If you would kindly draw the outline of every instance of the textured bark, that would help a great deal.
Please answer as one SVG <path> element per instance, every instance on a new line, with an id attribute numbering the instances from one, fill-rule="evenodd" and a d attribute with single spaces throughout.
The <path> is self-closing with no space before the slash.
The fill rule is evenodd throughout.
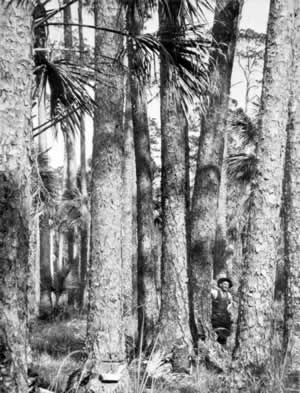
<path id="1" fill-rule="evenodd" d="M 98 105 L 95 111 L 92 168 L 91 223 L 91 263 L 89 273 L 89 300 L 87 348 L 95 360 L 97 368 L 101 371 L 113 370 L 125 360 L 122 301 L 122 251 L 121 234 L 122 206 L 122 182 L 123 132 L 122 128 L 123 114 L 123 78 L 122 71 L 116 62 L 108 61 L 107 58 L 116 59 L 123 45 L 123 38 L 112 33 L 96 31 L 95 40 L 95 58 L 96 66 L 102 73 L 101 83 L 96 82 L 95 99 Z M 114 28 L 121 30 L 124 26 L 120 3 L 116 0 L 103 0 L 95 2 L 95 25 L 100 26 Z"/>
<path id="2" fill-rule="evenodd" d="M 0 8 L 0 51 L 1 55 L 0 72 L 0 122 L 1 126 L 0 141 L 0 286 L 0 385 L 1 393 L 24 393 L 28 391 L 27 380 L 28 334 L 27 317 L 27 291 L 29 244 L 30 192 L 30 128 L 32 69 L 32 52 L 31 13 L 34 9 L 30 3 L 21 5 L 17 8 L 14 3 L 9 5 L 5 1 Z"/>
<path id="3" fill-rule="evenodd" d="M 86 130 L 85 123 L 84 114 L 82 112 L 80 122 L 80 174 L 82 201 L 82 211 L 88 211 L 88 198 L 87 181 L 86 158 Z M 81 240 L 80 253 L 80 280 L 79 303 L 80 307 L 82 307 L 84 302 L 84 295 L 86 283 L 86 278 L 88 259 L 88 252 L 89 232 L 88 230 L 90 223 L 89 221 L 83 223 L 80 233 Z M 83 27 L 79 26 L 79 39 L 80 61 L 82 63 L 84 62 L 84 58 L 83 54 L 84 48 Z M 79 25 L 82 25 L 83 21 L 82 12 L 82 0 L 78 0 L 78 21 Z M 88 217 L 88 212 L 87 212 L 86 217 Z"/>
<path id="4" fill-rule="evenodd" d="M 294 45 L 294 63 L 292 79 L 291 94 L 289 106 L 289 123 L 287 129 L 287 137 L 284 180 L 283 211 L 285 263 L 286 286 L 285 301 L 284 338 L 284 346 L 287 362 L 286 372 L 285 391 L 289 393 L 300 391 L 300 290 L 299 286 L 300 274 L 300 240 L 299 236 L 300 218 L 300 186 L 299 182 L 300 174 L 300 39 L 300 5 L 295 7 L 295 36 L 293 41 Z"/>
<path id="5" fill-rule="evenodd" d="M 223 135 L 226 125 L 233 60 L 236 43 L 238 27 L 243 1 L 233 0 L 218 0 L 216 6 L 216 13 L 212 33 L 213 39 L 217 44 L 217 48 L 213 48 L 211 53 L 210 76 L 212 87 L 210 97 L 210 104 L 206 116 L 203 118 L 199 145 L 195 183 L 192 201 L 191 226 L 191 295 L 194 320 L 192 320 L 193 329 L 203 338 L 209 335 L 210 330 L 211 302 L 210 293 L 213 270 L 213 254 L 215 245 L 218 201 L 220 184 L 220 180 L 224 146 Z"/>
<path id="6" fill-rule="evenodd" d="M 133 299 L 134 294 L 133 289 L 133 256 L 136 252 L 136 242 L 133 242 L 133 231 L 137 228 L 134 224 L 134 204 L 136 201 L 136 173 L 134 147 L 133 127 L 130 95 L 128 79 L 126 79 L 124 95 L 125 99 L 124 112 L 124 152 L 122 173 L 123 183 L 123 205 L 122 209 L 123 213 L 122 224 L 122 264 L 124 288 L 123 287 L 124 305 L 123 310 L 126 335 L 136 339 L 137 331 L 137 299 Z"/>
<path id="7" fill-rule="evenodd" d="M 236 359 L 234 367 L 232 391 L 248 392 L 249 374 L 252 380 L 258 379 L 263 382 L 264 376 L 269 380 L 271 354 L 272 334 L 273 302 L 277 253 L 277 244 L 280 231 L 280 223 L 279 216 L 282 194 L 283 166 L 288 109 L 289 87 L 289 76 L 291 61 L 292 2 L 285 0 L 271 0 L 267 38 L 259 130 L 260 134 L 256 153 L 258 161 L 256 178 L 251 185 L 252 196 L 246 236 L 246 246 L 239 306 L 238 327 L 234 354 Z M 241 374 L 241 364 L 244 372 Z"/>
<path id="8" fill-rule="evenodd" d="M 128 55 L 132 116 L 136 165 L 137 193 L 137 222 L 138 244 L 138 325 L 139 335 L 143 335 L 142 340 L 144 348 L 148 348 L 154 337 L 154 331 L 155 325 L 158 319 L 158 307 L 156 293 L 156 263 L 153 252 L 154 228 L 151 158 L 150 151 L 150 141 L 147 112 L 146 95 L 146 89 L 143 81 L 139 80 L 136 73 L 142 66 L 141 61 L 141 55 L 140 51 L 135 49 L 132 40 L 128 40 Z M 127 19 L 128 31 L 135 36 L 141 34 L 145 10 L 137 10 L 131 2 L 128 8 Z"/>
<path id="9" fill-rule="evenodd" d="M 226 124 L 223 132 L 223 136 L 224 146 L 220 180 L 219 189 L 218 203 L 216 223 L 216 227 L 215 242 L 213 252 L 213 277 L 217 279 L 222 276 L 226 276 L 231 270 L 227 264 L 226 245 L 227 247 L 227 227 L 226 223 L 227 203 L 227 167 L 226 163 L 227 153 L 227 129 Z"/>
<path id="10" fill-rule="evenodd" d="M 159 324 L 161 345 L 168 351 L 173 350 L 177 362 L 182 366 L 188 364 L 188 358 L 192 351 L 192 338 L 189 325 L 188 279 L 187 274 L 188 263 L 187 240 L 187 200 L 186 187 L 187 183 L 186 136 L 187 122 L 181 105 L 176 98 L 176 92 L 170 81 L 170 67 L 166 58 L 161 52 L 160 79 L 162 149 L 161 155 L 162 159 L 162 251 L 161 268 L 162 272 L 161 291 L 161 306 Z M 161 5 L 159 13 L 160 31 L 162 35 L 178 31 L 180 27 L 177 22 L 177 16 L 180 10 L 181 1 L 172 2 L 172 18 L 166 15 Z"/>
<path id="11" fill-rule="evenodd" d="M 28 294 L 28 311 L 29 319 L 35 319 L 38 315 L 39 311 L 40 297 L 40 251 L 39 240 L 39 218 L 36 214 L 34 207 L 31 212 L 30 232 L 29 251 L 29 271 Z"/>

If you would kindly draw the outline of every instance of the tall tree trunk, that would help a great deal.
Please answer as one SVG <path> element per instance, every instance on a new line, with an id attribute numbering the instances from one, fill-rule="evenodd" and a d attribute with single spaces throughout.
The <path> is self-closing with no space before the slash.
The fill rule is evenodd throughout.
<path id="1" fill-rule="evenodd" d="M 89 217 L 88 210 L 88 198 L 87 181 L 86 158 L 86 132 L 84 114 L 82 112 L 80 122 L 80 164 L 82 205 L 82 209 L 83 213 L 86 212 L 85 216 L 88 218 Z M 79 303 L 80 307 L 83 307 L 84 300 L 84 296 L 86 277 L 88 258 L 88 242 L 89 238 L 88 233 L 88 229 L 90 223 L 88 219 L 87 222 L 83 220 L 83 224 L 80 233 L 81 240 L 80 255 L 80 284 Z M 83 29 L 81 25 L 83 24 L 82 9 L 82 0 L 78 0 L 78 12 L 79 34 L 79 39 L 80 61 L 82 65 L 84 61 L 84 46 Z"/>
<path id="2" fill-rule="evenodd" d="M 130 38 L 128 41 L 128 54 L 132 115 L 136 164 L 137 192 L 137 221 L 138 243 L 138 325 L 139 336 L 143 333 L 142 341 L 144 349 L 149 347 L 154 336 L 154 331 L 155 325 L 158 319 L 158 307 L 156 293 L 156 265 L 153 252 L 154 230 L 153 202 L 152 187 L 152 174 L 150 148 L 150 139 L 147 114 L 146 93 L 144 82 L 139 79 L 137 74 L 142 68 L 140 51 L 134 48 L 133 42 Z M 143 26 L 145 14 L 145 10 L 138 9 L 134 6 L 134 2 L 130 2 L 128 7 L 127 18 L 128 31 L 133 35 L 137 35 L 141 34 Z"/>
<path id="3" fill-rule="evenodd" d="M 40 261 L 40 274 L 41 286 L 40 295 L 41 297 L 40 302 L 41 306 L 46 306 L 47 309 L 50 305 L 50 312 L 52 307 L 51 288 L 52 284 L 51 265 L 51 252 L 50 235 L 49 212 L 46 200 L 42 206 L 43 211 L 39 219 Z M 39 135 L 39 143 L 38 154 L 42 154 L 46 159 L 41 161 L 44 164 L 39 166 L 38 170 L 45 173 L 49 170 L 48 163 L 48 140 L 46 132 Z M 46 99 L 45 94 L 43 94 L 38 105 L 38 119 L 39 125 L 46 123 Z"/>
<path id="4" fill-rule="evenodd" d="M 213 252 L 213 277 L 217 279 L 222 276 L 227 276 L 230 272 L 231 269 L 227 266 L 227 257 L 226 253 L 227 241 L 227 227 L 226 223 L 227 203 L 227 167 L 226 163 L 227 153 L 227 129 L 226 124 L 223 132 L 223 136 L 224 146 L 220 180 L 219 189 L 218 206 L 217 210 L 216 229 L 215 242 Z"/>
<path id="5" fill-rule="evenodd" d="M 121 231 L 122 209 L 122 178 L 123 134 L 122 126 L 123 116 L 123 99 L 123 71 L 116 61 L 106 59 L 117 59 L 123 45 L 123 37 L 112 33 L 96 31 L 95 38 L 95 59 L 96 67 L 102 71 L 102 83 L 96 82 L 95 99 L 99 104 L 95 111 L 92 168 L 91 223 L 91 263 L 89 271 L 89 301 L 87 346 L 96 361 L 96 368 L 100 371 L 112 372 L 125 361 L 125 354 L 122 305 L 122 246 Z M 116 0 L 100 0 L 95 3 L 95 25 L 122 30 L 124 26 L 120 2 Z"/>
<path id="6" fill-rule="evenodd" d="M 285 356 L 287 356 L 287 368 L 285 386 L 285 391 L 289 393 L 291 392 L 300 391 L 300 327 L 299 323 L 300 319 L 300 294 L 299 289 L 300 267 L 299 263 L 300 255 L 300 241 L 299 237 L 300 217 L 300 186 L 299 182 L 300 174 L 300 122 L 300 40 L 300 7 L 298 3 L 295 9 L 295 36 L 293 41 L 294 47 L 293 53 L 294 57 L 293 62 L 294 62 L 292 79 L 291 94 L 289 106 L 289 123 L 287 129 L 287 138 L 284 179 L 283 210 L 285 262 L 286 282 L 285 305 L 284 334 L 284 342 Z"/>
<path id="7" fill-rule="evenodd" d="M 137 332 L 137 299 L 133 300 L 133 256 L 136 252 L 136 242 L 133 242 L 133 232 L 135 228 L 134 221 L 134 214 L 136 199 L 136 174 L 134 146 L 132 115 L 129 85 L 128 79 L 124 77 L 124 95 L 125 99 L 124 106 L 124 153 L 122 174 L 123 182 L 123 199 L 122 240 L 122 253 L 124 285 L 124 321 L 126 334 L 132 338 L 136 338 Z"/>
<path id="8" fill-rule="evenodd" d="M 187 122 L 181 104 L 176 98 L 175 88 L 171 83 L 171 68 L 165 56 L 161 52 L 160 79 L 162 148 L 161 154 L 162 160 L 162 259 L 161 306 L 159 323 L 161 343 L 166 350 L 174 350 L 174 354 L 177 361 L 184 365 L 188 365 L 188 358 L 192 351 L 192 339 L 189 324 L 188 280 L 187 273 L 188 264 L 187 239 L 187 187 L 186 132 Z M 160 32 L 162 39 L 167 39 L 173 34 L 178 33 L 181 28 L 178 22 L 178 15 L 180 11 L 181 1 L 172 2 L 171 15 L 167 15 L 163 6 L 161 5 L 159 11 Z"/>
<path id="9" fill-rule="evenodd" d="M 17 7 L 14 2 L 4 1 L 0 8 L 0 43 L 1 63 L 0 70 L 0 122 L 1 126 L 0 147 L 0 286 L 0 378 L 1 393 L 24 393 L 28 392 L 27 379 L 28 336 L 27 315 L 27 289 L 29 249 L 30 191 L 30 127 L 32 71 L 32 17 L 33 6 L 30 2 L 22 3 Z"/>
<path id="10" fill-rule="evenodd" d="M 39 197 L 37 201 L 33 201 L 31 215 L 30 242 L 29 271 L 30 269 L 28 302 L 29 304 L 29 314 L 32 319 L 38 316 L 41 296 L 40 263 L 40 216 L 41 202 Z M 47 33 L 45 24 L 41 24 L 39 27 L 35 27 L 34 32 L 34 48 L 46 48 Z M 37 50 L 34 54 L 34 64 L 40 71 L 36 73 L 35 80 L 37 89 L 40 85 L 41 81 L 43 77 L 44 71 L 40 66 L 44 63 L 46 56 L 46 52 Z M 39 135 L 37 145 L 33 146 L 34 155 L 32 163 L 32 172 L 31 176 L 37 178 L 40 173 L 39 162 L 38 157 L 42 150 L 41 143 L 41 135 Z M 45 110 L 45 96 L 43 93 L 38 103 L 38 124 L 40 125 L 46 121 Z M 33 9 L 33 24 L 37 19 L 45 17 L 46 13 L 45 7 L 38 2 Z M 51 281 L 49 281 L 49 290 L 47 295 L 47 299 L 50 299 L 51 286 Z"/>
<path id="11" fill-rule="evenodd" d="M 264 376 L 269 379 L 272 339 L 273 305 L 278 238 L 280 233 L 280 221 L 279 217 L 282 193 L 283 169 L 288 111 L 290 69 L 292 64 L 292 54 L 291 45 L 292 37 L 293 3 L 287 0 L 271 0 L 266 48 L 259 130 L 260 132 L 256 154 L 258 160 L 256 177 L 251 186 L 251 202 L 247 227 L 243 273 L 240 296 L 237 335 L 234 355 L 236 359 L 234 366 L 232 392 L 244 392 L 249 381 L 249 377 L 263 381 Z"/>
<path id="12" fill-rule="evenodd" d="M 203 338 L 210 335 L 211 327 L 211 284 L 213 272 L 213 253 L 215 245 L 218 201 L 224 144 L 223 133 L 226 125 L 232 69 L 239 21 L 243 4 L 243 0 L 217 0 L 212 34 L 212 39 L 216 44 L 211 51 L 210 78 L 212 86 L 208 111 L 202 122 L 202 127 L 200 136 L 194 189 L 192 201 L 191 224 L 191 294 L 194 319 L 192 322 L 193 328 Z"/>
<path id="13" fill-rule="evenodd" d="M 77 168 L 76 161 L 75 138 L 70 129 L 64 129 L 65 145 L 65 162 L 66 168 L 65 189 L 70 195 L 77 187 Z M 66 50 L 64 56 L 67 61 L 71 61 L 72 57 L 73 42 L 72 25 L 71 27 L 72 19 L 71 6 L 65 8 L 63 12 L 64 16 L 64 45 Z M 74 282 L 78 282 L 78 258 L 75 258 L 74 250 L 76 238 L 74 229 L 69 229 L 66 238 L 68 246 L 68 263 L 72 268 L 72 275 L 74 278 Z M 77 290 L 68 290 L 68 304 L 73 305 L 75 300 Z M 70 3 L 70 0 L 64 0 L 64 4 Z"/>
<path id="14" fill-rule="evenodd" d="M 39 259 L 40 295 L 40 305 L 46 306 L 48 308 L 52 306 L 51 295 L 52 276 L 51 275 L 51 253 L 50 238 L 49 215 L 47 201 L 43 201 L 42 213 L 39 217 Z M 40 173 L 48 171 L 48 135 L 47 131 L 38 136 L 38 155 L 42 155 L 42 159 L 37 159 L 37 171 Z M 41 68 L 45 61 L 48 53 L 40 50 L 34 53 L 34 59 L 35 67 L 41 70 L 36 73 L 36 87 L 40 89 L 44 74 L 43 68 Z M 46 48 L 47 35 L 46 26 L 42 23 L 40 26 L 34 29 L 34 48 Z M 46 108 L 46 93 L 42 90 L 38 105 L 38 123 L 40 126 L 47 121 Z M 33 17 L 35 21 L 46 16 L 46 12 L 45 7 L 39 3 L 34 7 Z"/>

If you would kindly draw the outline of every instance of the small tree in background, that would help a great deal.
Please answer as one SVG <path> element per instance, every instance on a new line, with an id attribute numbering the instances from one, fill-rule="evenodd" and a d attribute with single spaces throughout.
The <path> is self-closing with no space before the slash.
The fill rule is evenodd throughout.
<path id="1" fill-rule="evenodd" d="M 266 35 L 262 33 L 258 33 L 250 28 L 245 30 L 241 30 L 239 34 L 239 39 L 237 49 L 237 61 L 243 73 L 246 85 L 245 88 L 245 98 L 244 109 L 246 114 L 248 114 L 249 108 L 249 104 L 253 103 L 253 101 L 260 97 L 261 85 L 261 81 L 265 48 Z"/>

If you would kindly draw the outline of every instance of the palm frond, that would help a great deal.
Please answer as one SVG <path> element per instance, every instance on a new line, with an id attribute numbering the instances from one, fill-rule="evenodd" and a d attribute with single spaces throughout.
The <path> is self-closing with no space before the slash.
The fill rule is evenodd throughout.
<path id="1" fill-rule="evenodd" d="M 195 96 L 199 98 L 206 94 L 209 84 L 209 76 L 208 65 L 210 56 L 209 52 L 211 41 L 204 31 L 203 24 L 196 26 L 188 26 L 177 31 L 166 31 L 160 32 L 160 36 L 162 44 L 162 54 L 170 65 L 169 79 L 169 83 L 174 84 L 179 95 L 182 95 L 184 104 L 187 108 L 189 102 L 193 102 Z"/>
<path id="2" fill-rule="evenodd" d="M 13 5 L 15 5 L 17 7 L 25 7 L 34 6 L 35 1 L 31 0 L 0 0 L 0 5 L 4 6 L 4 8 L 8 9 Z"/>
<path id="3" fill-rule="evenodd" d="M 231 155 L 226 159 L 227 167 L 227 174 L 230 179 L 237 182 L 244 183 L 248 183 L 254 178 L 256 174 L 257 162 L 257 158 L 254 154 L 238 153 L 240 154 Z"/>
<path id="4" fill-rule="evenodd" d="M 153 11 L 157 5 L 157 1 L 155 0 L 121 0 L 121 3 L 124 9 L 127 10 L 129 6 L 133 7 L 143 18 L 147 16 L 148 13 Z"/>
<path id="5" fill-rule="evenodd" d="M 59 193 L 59 180 L 57 172 L 49 165 L 48 151 L 43 152 L 39 151 L 34 153 L 35 158 L 35 165 L 32 166 L 31 186 L 31 190 L 33 201 L 33 205 L 43 210 L 46 208 L 48 211 L 55 204 Z"/>
<path id="6" fill-rule="evenodd" d="M 171 20 L 176 18 L 181 26 L 184 25 L 186 20 L 193 21 L 206 21 L 206 15 L 207 11 L 212 12 L 213 8 L 212 2 L 208 0 L 198 0 L 194 1 L 188 0 L 180 0 L 176 2 L 180 6 L 174 4 L 178 11 L 174 16 L 174 7 L 172 7 L 172 1 L 168 0 L 159 0 L 160 3 L 164 11 L 166 16 Z"/>
<path id="7" fill-rule="evenodd" d="M 254 145 L 257 143 L 258 133 L 258 128 L 256 122 L 249 117 L 241 108 L 240 108 L 235 111 L 232 111 L 229 124 L 235 131 L 237 131 L 242 141 L 243 148 L 250 145 Z"/>
<path id="8" fill-rule="evenodd" d="M 170 67 L 169 82 L 176 86 L 177 93 L 182 95 L 185 102 L 191 102 L 195 96 L 201 97 L 208 87 L 208 71 L 207 64 L 208 64 L 210 41 L 204 32 L 203 25 L 185 27 L 185 31 L 172 32 L 166 32 L 158 34 L 142 34 L 134 37 L 130 35 L 129 39 L 132 40 L 135 48 L 135 68 L 133 71 L 138 80 L 142 83 L 149 82 L 153 74 L 152 69 L 155 65 L 161 54 L 165 57 Z"/>
<path id="9" fill-rule="evenodd" d="M 47 129 L 60 123 L 62 130 L 70 130 L 73 134 L 80 129 L 80 119 L 82 112 L 92 117 L 96 104 L 88 92 L 87 88 L 90 84 L 91 71 L 87 67 L 70 63 L 59 59 L 52 62 L 44 58 L 42 67 L 34 72 L 44 75 L 38 79 L 41 83 L 36 87 L 35 96 L 38 99 L 45 91 L 47 84 L 50 89 L 50 110 L 51 120 L 33 129 L 35 137 Z"/>

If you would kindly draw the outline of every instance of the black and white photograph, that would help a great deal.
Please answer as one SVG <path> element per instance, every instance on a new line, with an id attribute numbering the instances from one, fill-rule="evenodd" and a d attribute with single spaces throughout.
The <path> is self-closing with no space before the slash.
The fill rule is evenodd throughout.
<path id="1" fill-rule="evenodd" d="M 0 393 L 300 393 L 300 0 L 0 0 Z"/>

